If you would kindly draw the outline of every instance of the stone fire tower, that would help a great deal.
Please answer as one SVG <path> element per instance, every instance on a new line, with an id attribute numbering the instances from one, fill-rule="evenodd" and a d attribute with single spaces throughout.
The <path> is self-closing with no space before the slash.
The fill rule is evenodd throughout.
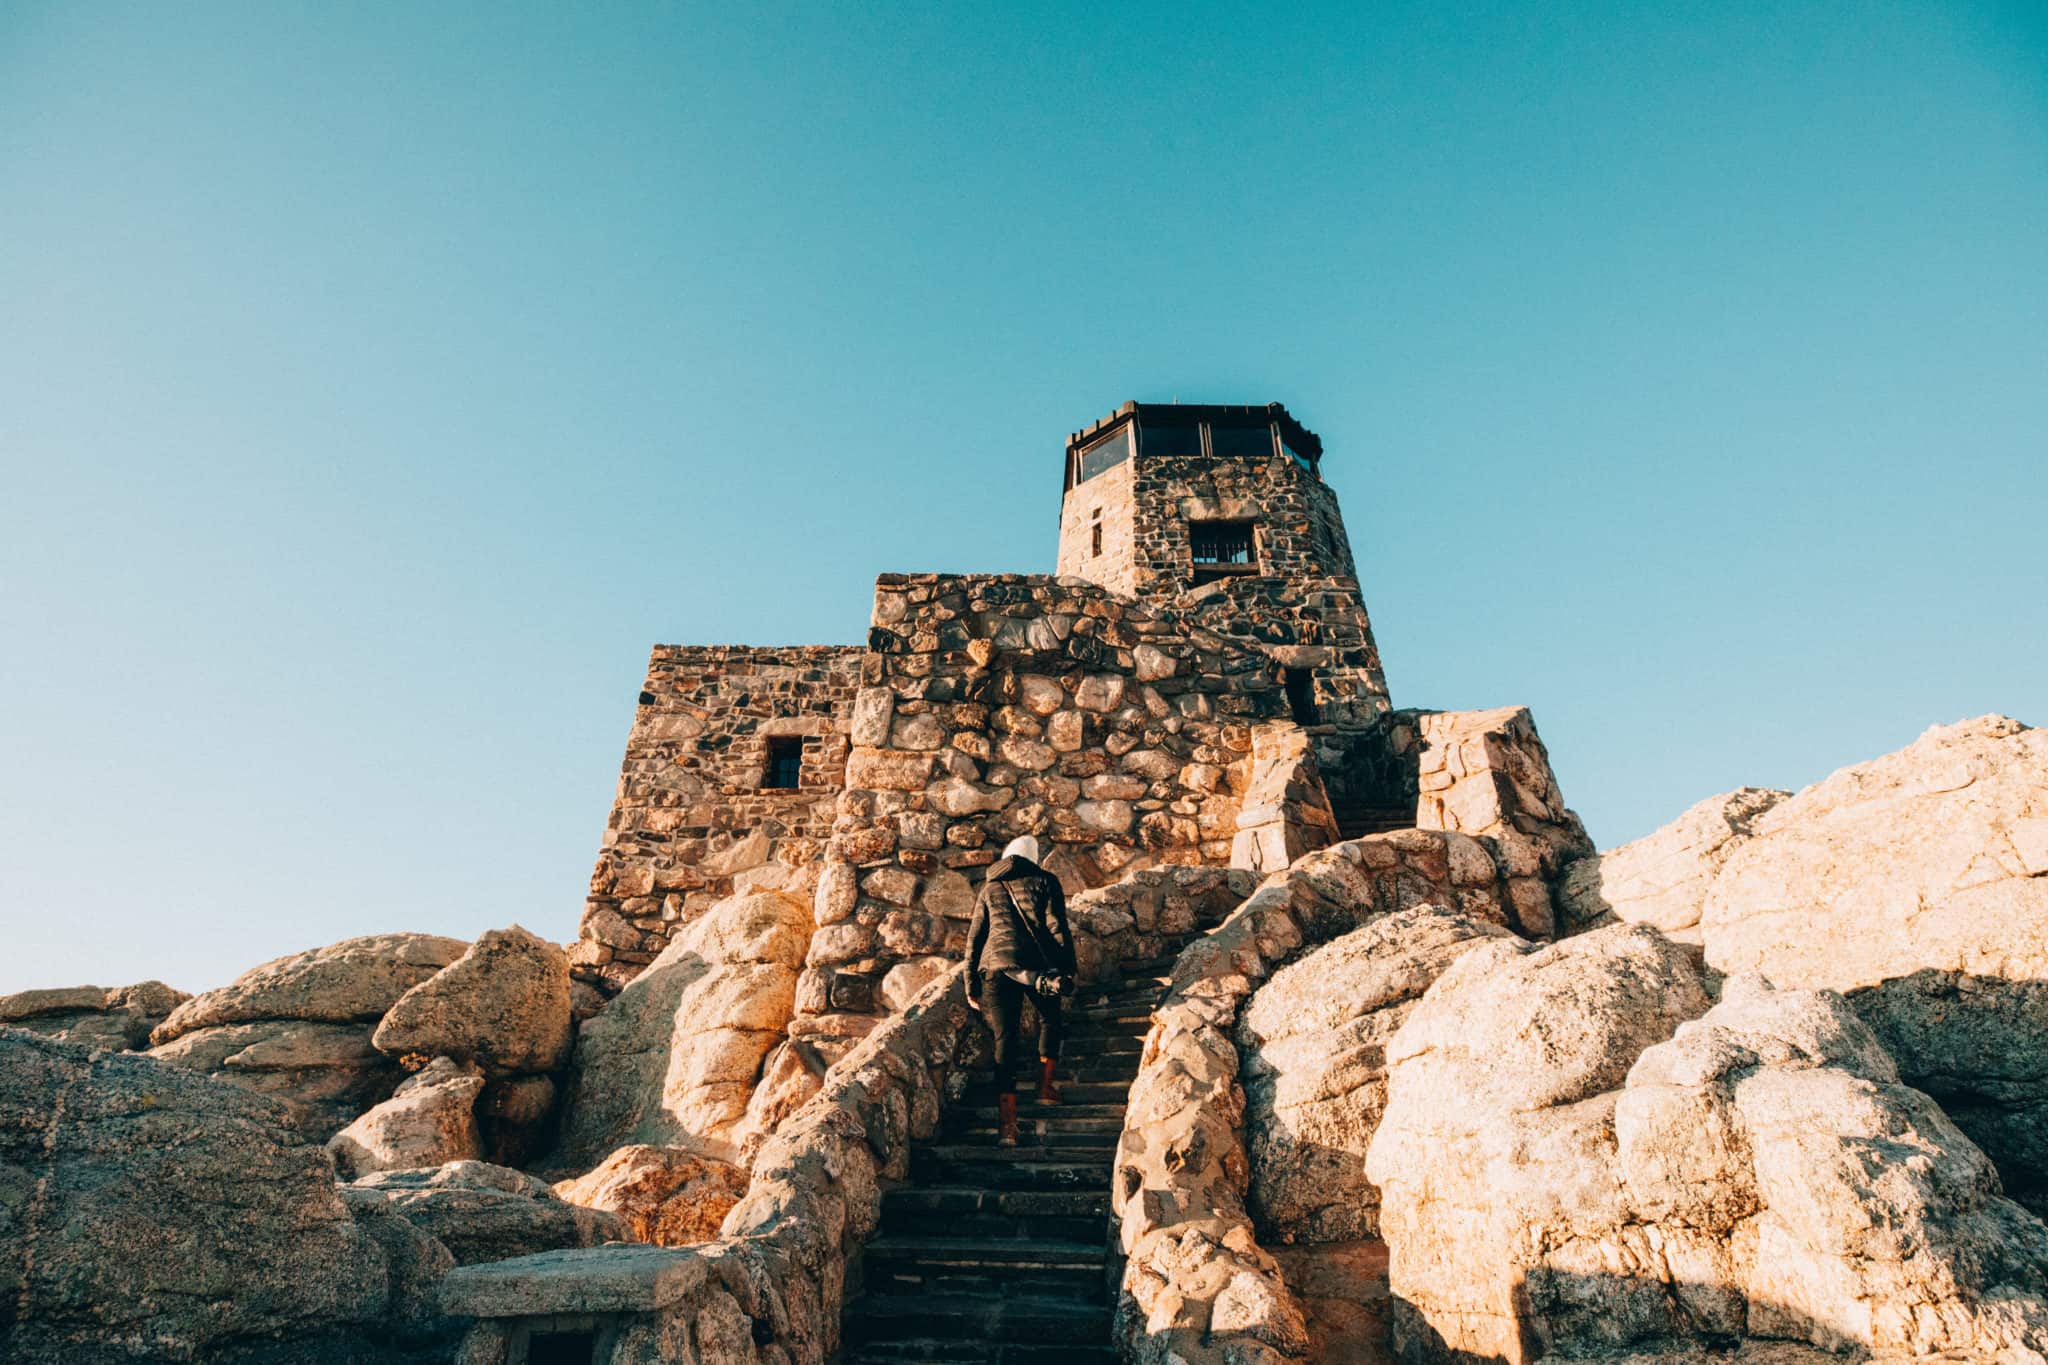
<path id="1" fill-rule="evenodd" d="M 1272 576 L 1300 583 L 1335 578 L 1356 580 L 1353 561 L 1335 495 L 1321 479 L 1322 442 L 1277 403 L 1259 406 L 1129 404 L 1074 435 L 1068 441 L 1058 570 L 1127 595 L 1157 599 L 1233 578 Z"/>

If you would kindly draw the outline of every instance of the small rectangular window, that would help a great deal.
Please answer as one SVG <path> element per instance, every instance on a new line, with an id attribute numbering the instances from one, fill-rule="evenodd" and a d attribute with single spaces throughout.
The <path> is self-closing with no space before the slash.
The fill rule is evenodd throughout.
<path id="1" fill-rule="evenodd" d="M 766 789 L 797 789 L 800 784 L 802 753 L 802 741 L 800 737 L 772 737 L 767 742 L 767 758 L 762 785 Z"/>
<path id="2" fill-rule="evenodd" d="M 1210 520 L 1189 523 L 1193 562 L 1199 566 L 1250 566 L 1254 564 L 1253 526 L 1251 522 Z"/>
<path id="3" fill-rule="evenodd" d="M 1103 531 L 1101 523 L 1097 520 L 1092 527 L 1092 555 L 1099 557 L 1103 549 Z"/>
<path id="4" fill-rule="evenodd" d="M 1271 425 L 1267 423 L 1230 425 L 1215 423 L 1210 426 L 1211 453 L 1218 458 L 1270 458 L 1274 452 L 1274 439 Z"/>
<path id="5" fill-rule="evenodd" d="M 1085 482 L 1124 462 L 1130 454 L 1130 433 L 1128 427 L 1123 427 L 1084 448 L 1080 453 L 1078 463 L 1078 482 Z"/>
<path id="6" fill-rule="evenodd" d="M 1196 422 L 1183 425 L 1153 425 L 1149 423 L 1139 428 L 1140 451 L 1148 457 L 1198 457 L 1202 454 L 1201 427 Z"/>

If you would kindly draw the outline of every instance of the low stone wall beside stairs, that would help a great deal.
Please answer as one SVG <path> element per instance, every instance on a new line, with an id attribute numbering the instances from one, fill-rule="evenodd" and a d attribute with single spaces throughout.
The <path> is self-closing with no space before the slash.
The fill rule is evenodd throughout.
<path id="1" fill-rule="evenodd" d="M 987 1030 L 965 1000 L 964 968 L 955 966 L 855 1046 L 831 1071 L 821 1092 L 790 1118 L 756 1156 L 748 1192 L 727 1217 L 719 1240 L 687 1248 L 612 1246 L 534 1256 L 456 1270 L 443 1282 L 442 1311 L 475 1320 L 458 1358 L 460 1365 L 505 1365 L 534 1333 L 577 1333 L 592 1340 L 594 1365 L 633 1365 L 656 1360 L 696 1360 L 724 1365 L 824 1365 L 837 1350 L 849 1263 L 879 1223 L 882 1181 L 908 1175 L 911 1141 L 935 1133 L 946 1094 L 965 1088 L 965 1068 L 987 1055 Z"/>

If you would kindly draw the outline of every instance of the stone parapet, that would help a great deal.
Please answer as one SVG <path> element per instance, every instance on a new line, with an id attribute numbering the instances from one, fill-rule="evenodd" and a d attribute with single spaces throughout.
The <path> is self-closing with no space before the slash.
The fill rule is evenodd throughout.
<path id="1" fill-rule="evenodd" d="M 1411 735 L 1419 789 L 1416 827 L 1453 830 L 1479 838 L 1493 855 L 1508 885 L 1512 915 L 1510 926 L 1527 938 L 1552 938 L 1557 921 L 1553 892 L 1569 862 L 1592 855 L 1593 846 L 1576 814 L 1566 808 L 1545 748 L 1527 708 L 1518 706 L 1471 712 L 1402 711 L 1394 714 L 1396 739 Z"/>
<path id="2" fill-rule="evenodd" d="M 1283 869 L 1305 854 L 1338 841 L 1336 822 L 1309 735 L 1296 724 L 1275 722 L 1254 731 L 1254 755 L 1232 847 L 1231 865 L 1261 874 Z"/>

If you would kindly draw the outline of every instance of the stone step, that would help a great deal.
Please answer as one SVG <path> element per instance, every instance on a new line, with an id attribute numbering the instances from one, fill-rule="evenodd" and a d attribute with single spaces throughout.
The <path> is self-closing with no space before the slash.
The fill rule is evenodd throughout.
<path id="1" fill-rule="evenodd" d="M 1039 1105 L 1031 1088 L 1027 1087 L 1019 1092 L 1018 1116 L 1020 1121 L 1044 1119 L 1114 1119 L 1121 1124 L 1126 1112 L 1126 1104 L 1094 1101 L 1088 1102 L 1068 1102 L 1063 1098 L 1066 1087 L 1061 1085 L 1063 1099 L 1059 1104 Z M 949 1107 L 946 1112 L 946 1118 L 969 1118 L 994 1122 L 999 1112 L 991 1097 L 978 1103 L 963 1101 Z"/>
<path id="2" fill-rule="evenodd" d="M 1087 1105 L 1123 1105 L 1128 1093 L 1129 1082 L 1078 1081 L 1062 1076 L 1057 1081 L 1063 1103 L 1061 1107 Z M 992 1080 L 985 1074 L 973 1079 L 957 1105 L 993 1108 L 996 1099 Z M 1026 1084 L 1019 1080 L 1020 1116 L 1028 1108 L 1037 1108 L 1031 1096 L 1035 1090 L 1035 1082 Z"/>
<path id="3" fill-rule="evenodd" d="M 1113 1345 L 1042 1345 L 1033 1343 L 942 1340 L 875 1343 L 851 1348 L 839 1358 L 842 1365 L 1068 1365 L 1114 1365 L 1120 1359 Z"/>
<path id="4" fill-rule="evenodd" d="M 1055 1084 L 1062 1086 L 1068 1082 L 1121 1082 L 1126 1089 L 1137 1073 L 1141 1060 L 1139 1051 L 1090 1055 L 1073 1054 L 1063 1057 L 1055 1073 Z M 1036 1084 L 1035 1068 L 1029 1072 L 1020 1067 L 1013 1083 L 1015 1091 L 1035 1094 Z M 987 1073 L 979 1073 L 970 1080 L 970 1086 L 991 1087 L 993 1078 Z"/>
<path id="5" fill-rule="evenodd" d="M 862 1262 L 862 1282 L 865 1296 L 955 1294 L 1023 1294 L 1093 1303 L 1107 1303 L 1107 1227 L 1103 1237 L 1087 1240 L 1067 1240 L 888 1234 L 875 1237 L 865 1247 Z"/>
<path id="6" fill-rule="evenodd" d="M 1069 1190 L 1106 1191 L 1115 1154 L 1112 1146 L 1042 1148 L 1021 1146 L 1016 1148 L 942 1143 L 913 1145 L 910 1175 L 918 1185 L 964 1185 L 992 1191 L 1031 1190 Z"/>
<path id="7" fill-rule="evenodd" d="M 1067 1134 L 1093 1132 L 1107 1134 L 1100 1141 L 1113 1142 L 1123 1126 L 1123 1115 L 1119 1113 L 1074 1113 L 1065 1105 L 1023 1104 L 1021 1095 L 1018 1113 L 1019 1131 L 1032 1130 Z M 995 1104 L 959 1107 L 945 1114 L 941 1121 L 941 1132 L 976 1131 L 984 1128 L 994 1131 L 1001 1113 Z M 1102 1111 L 1122 1108 L 1118 1106 L 1091 1105 L 1072 1107 Z"/>
<path id="8" fill-rule="evenodd" d="M 1068 1298 L 1042 1298 L 1014 1295 L 929 1295 L 875 1296 L 857 1301 L 847 1309 L 843 1335 L 849 1350 L 873 1346 L 908 1351 L 943 1345 L 953 1351 L 996 1350 L 1027 1344 L 1041 1351 L 1075 1352 L 1076 1348 L 1109 1348 L 1112 1324 L 1109 1306 L 1079 1304 Z M 1006 1358 L 988 1354 L 928 1355 L 904 1354 L 903 1359 L 995 1361 Z M 1036 1357 L 1040 1359 L 1097 1359 L 1092 1353 Z M 1113 1351 L 1102 1359 L 1115 1360 Z"/>
<path id="9" fill-rule="evenodd" d="M 1096 1031 L 1075 1030 L 1067 1033 L 1062 1050 L 1062 1060 L 1086 1056 L 1113 1053 L 1139 1053 L 1148 1029 L 1133 1026 L 1125 1031 L 1100 1030 Z"/>
<path id="10" fill-rule="evenodd" d="M 1057 1121 L 1020 1121 L 1017 1130 L 1018 1149 L 1039 1148 L 1058 1150 L 1077 1148 L 1100 1148 L 1114 1144 L 1123 1129 L 1119 1120 L 1086 1120 L 1063 1124 Z M 999 1135 L 999 1126 L 993 1119 L 985 1123 L 948 1121 L 941 1129 L 941 1139 L 950 1144 L 994 1147 Z"/>
<path id="11" fill-rule="evenodd" d="M 906 1187 L 889 1191 L 883 1196 L 880 1232 L 885 1235 L 951 1235 L 994 1238 L 1033 1238 L 1083 1242 L 1107 1237 L 1110 1202 L 1107 1191 L 1001 1191 L 962 1186 Z"/>
<path id="12" fill-rule="evenodd" d="M 1135 1018 L 1129 1014 L 1108 1015 L 1093 1017 L 1077 1013 L 1070 1013 L 1066 1017 L 1068 1039 L 1105 1036 L 1126 1037 L 1143 1037 L 1150 1029 L 1150 1014 Z"/>

